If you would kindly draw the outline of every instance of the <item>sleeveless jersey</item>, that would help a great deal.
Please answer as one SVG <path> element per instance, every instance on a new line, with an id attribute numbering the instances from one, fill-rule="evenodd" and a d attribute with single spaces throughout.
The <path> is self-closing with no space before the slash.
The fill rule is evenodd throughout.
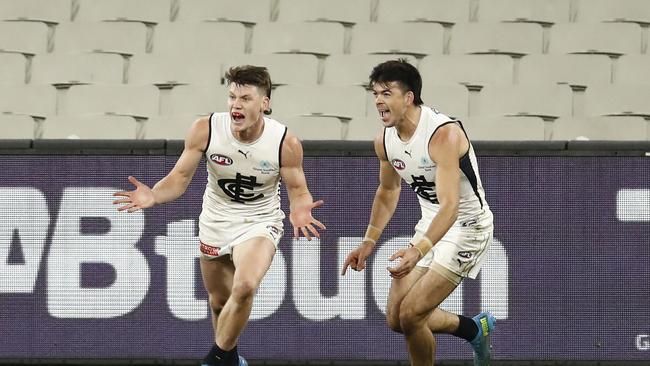
<path id="1" fill-rule="evenodd" d="M 210 132 L 209 143 L 205 153 L 208 180 L 203 199 L 203 209 L 201 215 L 207 221 L 240 221 L 249 222 L 270 219 L 284 219 L 284 214 L 280 207 L 280 175 L 281 147 L 288 128 L 275 120 L 264 117 L 264 127 L 262 135 L 253 143 L 244 143 L 236 140 L 230 128 L 230 113 L 213 113 L 210 118 Z"/>
<path id="2" fill-rule="evenodd" d="M 420 119 L 417 128 L 410 140 L 405 142 L 400 139 L 395 128 L 384 128 L 384 144 L 386 156 L 393 167 L 402 178 L 416 193 L 421 207 L 422 217 L 416 229 L 425 231 L 440 207 L 437 197 L 435 184 L 436 166 L 429 154 L 428 146 L 433 135 L 439 127 L 448 123 L 458 123 L 462 129 L 461 123 L 429 107 L 422 106 Z M 470 141 L 469 150 L 460 160 L 461 177 L 460 182 L 460 197 L 457 222 L 464 222 L 471 219 L 476 219 L 485 214 L 489 214 L 489 209 L 479 175 L 476 158 L 473 147 Z"/>

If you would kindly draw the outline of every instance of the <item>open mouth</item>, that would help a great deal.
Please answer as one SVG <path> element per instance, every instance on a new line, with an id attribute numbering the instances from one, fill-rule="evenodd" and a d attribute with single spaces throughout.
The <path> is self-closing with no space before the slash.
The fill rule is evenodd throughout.
<path id="1" fill-rule="evenodd" d="M 244 121 L 245 117 L 242 113 L 238 112 L 232 112 L 231 115 L 232 120 L 236 122 L 240 123 Z"/>
<path id="2" fill-rule="evenodd" d="M 378 107 L 377 109 L 381 118 L 384 120 L 387 119 L 390 114 L 390 112 L 387 108 L 383 107 Z"/>

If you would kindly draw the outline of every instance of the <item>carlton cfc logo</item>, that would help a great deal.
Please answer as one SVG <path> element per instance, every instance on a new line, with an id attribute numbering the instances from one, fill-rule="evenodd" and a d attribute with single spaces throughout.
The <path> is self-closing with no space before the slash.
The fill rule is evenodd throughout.
<path id="1" fill-rule="evenodd" d="M 391 162 L 395 169 L 400 170 L 402 170 L 406 168 L 406 165 L 402 160 L 398 159 L 393 159 L 392 162 Z"/>
<path id="2" fill-rule="evenodd" d="M 210 160 L 220 165 L 227 166 L 232 164 L 233 160 L 229 157 L 224 155 L 218 154 L 214 154 L 210 155 Z"/>

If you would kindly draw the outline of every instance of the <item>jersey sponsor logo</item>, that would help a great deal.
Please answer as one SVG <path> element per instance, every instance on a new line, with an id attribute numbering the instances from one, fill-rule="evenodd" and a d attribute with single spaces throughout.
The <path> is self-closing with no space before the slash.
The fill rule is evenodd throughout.
<path id="1" fill-rule="evenodd" d="M 201 253 L 211 256 L 218 257 L 219 255 L 219 249 L 221 248 L 210 246 L 202 242 L 200 242 L 200 249 Z"/>
<path id="2" fill-rule="evenodd" d="M 233 164 L 233 160 L 229 157 L 225 155 L 219 154 L 213 154 L 211 155 L 210 156 L 210 160 L 220 165 L 227 166 L 231 165 Z"/>
<path id="3" fill-rule="evenodd" d="M 251 151 L 247 151 L 245 152 L 240 149 L 238 149 L 238 153 L 242 154 L 246 159 L 248 159 L 248 155 L 250 152 Z"/>
<path id="4" fill-rule="evenodd" d="M 261 194 L 256 195 L 253 191 L 255 187 L 261 187 L 263 184 L 257 182 L 257 176 L 245 176 L 237 172 L 235 179 L 219 179 L 217 182 L 219 186 L 227 196 L 231 197 L 231 201 L 241 203 L 251 202 L 262 198 L 265 195 Z"/>
<path id="5" fill-rule="evenodd" d="M 398 159 L 393 159 L 391 162 L 394 168 L 398 170 L 403 170 L 406 168 L 406 164 L 402 160 Z"/>

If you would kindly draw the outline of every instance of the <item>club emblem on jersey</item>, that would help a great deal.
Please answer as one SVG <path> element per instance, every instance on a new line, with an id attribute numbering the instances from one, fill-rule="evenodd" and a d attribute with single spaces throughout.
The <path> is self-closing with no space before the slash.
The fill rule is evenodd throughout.
<path id="1" fill-rule="evenodd" d="M 410 185 L 417 195 L 430 202 L 434 204 L 439 204 L 435 190 L 435 182 L 431 181 L 427 181 L 424 175 L 417 176 L 411 175 L 413 181 Z"/>
<path id="2" fill-rule="evenodd" d="M 256 195 L 253 191 L 255 187 L 259 187 L 263 185 L 257 182 L 257 176 L 244 176 L 237 172 L 235 179 L 219 179 L 217 182 L 219 186 L 225 194 L 229 196 L 233 202 L 244 203 L 254 201 L 263 198 L 263 194 Z"/>
<path id="3" fill-rule="evenodd" d="M 220 154 L 213 154 L 211 155 L 210 156 L 210 160 L 220 165 L 227 166 L 232 165 L 233 161 L 230 157 Z"/>
<path id="4" fill-rule="evenodd" d="M 402 170 L 406 168 L 406 164 L 402 160 L 398 159 L 393 159 L 391 162 L 394 168 L 398 170 Z"/>

